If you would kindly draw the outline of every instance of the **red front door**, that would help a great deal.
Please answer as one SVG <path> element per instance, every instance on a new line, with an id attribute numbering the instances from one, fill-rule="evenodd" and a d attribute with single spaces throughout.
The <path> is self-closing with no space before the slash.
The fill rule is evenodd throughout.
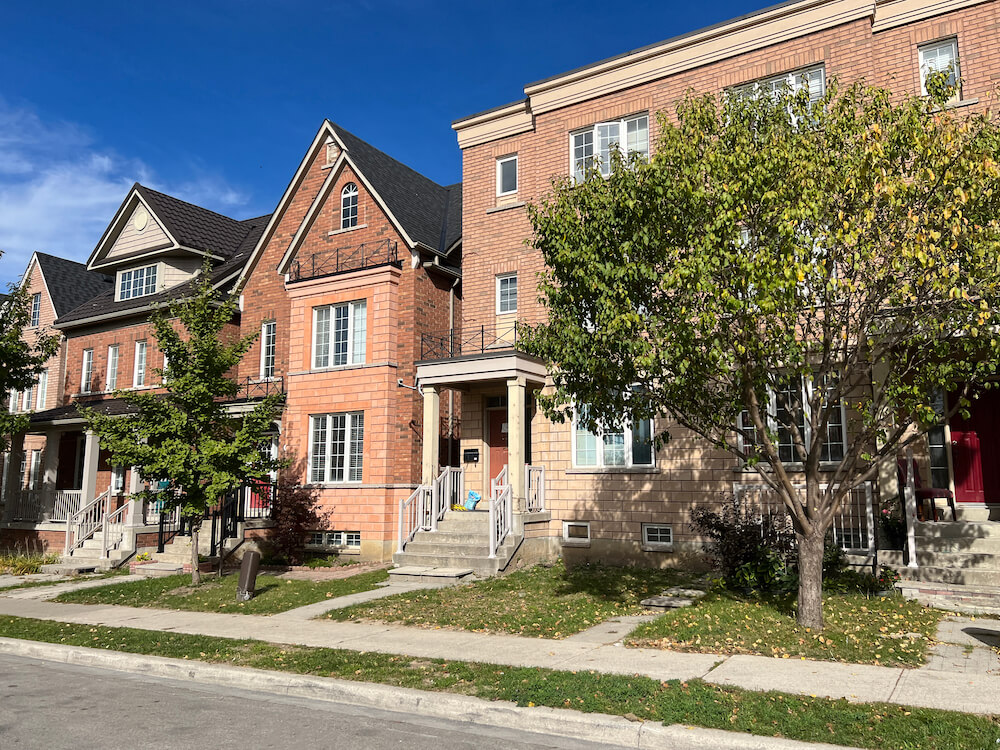
<path id="1" fill-rule="evenodd" d="M 488 427 L 489 465 L 488 469 L 490 478 L 494 478 L 508 462 L 508 422 L 506 409 L 492 409 L 487 412 L 488 416 Z"/>
<path id="2" fill-rule="evenodd" d="M 1000 391 L 994 389 L 985 392 L 971 403 L 969 419 L 964 419 L 959 415 L 954 416 L 951 421 L 952 452 L 956 498 L 957 502 L 976 503 L 1000 503 Z"/>

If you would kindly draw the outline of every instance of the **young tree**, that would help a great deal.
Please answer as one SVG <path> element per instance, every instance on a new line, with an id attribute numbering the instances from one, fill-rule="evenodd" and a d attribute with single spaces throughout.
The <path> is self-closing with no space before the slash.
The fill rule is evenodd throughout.
<path id="1" fill-rule="evenodd" d="M 59 344 L 58 337 L 39 331 L 25 335 L 25 330 L 31 323 L 30 299 L 24 286 L 11 284 L 8 288 L 7 296 L 0 300 L 0 397 L 9 399 L 12 391 L 22 391 L 35 385 L 39 375 L 44 368 L 46 361 L 57 352 Z M 7 451 L 10 436 L 23 430 L 27 425 L 27 414 L 11 414 L 8 409 L 0 409 L 0 451 Z"/>
<path id="2" fill-rule="evenodd" d="M 155 312 L 151 318 L 157 345 L 167 358 L 167 368 L 155 371 L 164 379 L 164 392 L 159 394 L 118 391 L 115 395 L 125 400 L 137 413 L 119 417 L 103 415 L 91 408 L 80 408 L 91 430 L 95 431 L 116 464 L 137 467 L 143 477 L 167 483 L 166 492 L 142 492 L 143 499 L 164 499 L 164 512 L 179 506 L 192 529 L 192 584 L 199 584 L 198 534 L 205 511 L 220 502 L 225 494 L 254 479 L 265 479 L 279 464 L 261 454 L 260 446 L 265 434 L 282 407 L 283 395 L 270 395 L 258 402 L 251 411 L 235 414 L 225 406 L 239 394 L 239 384 L 229 375 L 255 340 L 255 335 L 227 339 L 225 328 L 233 319 L 238 301 L 231 295 L 222 297 L 212 289 L 209 266 L 205 264 L 194 296 Z"/>
<path id="3" fill-rule="evenodd" d="M 580 417 L 591 426 L 665 415 L 753 467 L 787 507 L 796 531 L 799 566 L 798 621 L 805 626 L 822 627 L 822 561 L 824 536 L 852 488 L 877 476 L 878 466 L 949 416 L 934 407 L 943 391 L 962 394 L 950 411 L 967 408 L 971 394 L 998 370 L 1000 273 L 1000 130 L 990 113 L 960 116 L 942 106 L 949 92 L 939 84 L 936 99 L 901 97 L 859 83 L 842 89 L 834 80 L 822 100 L 811 102 L 806 91 L 760 95 L 687 97 L 676 106 L 676 118 L 660 115 L 658 147 L 649 164 L 616 156 L 610 178 L 593 173 L 580 185 L 557 180 L 549 197 L 529 209 L 536 246 L 547 262 L 540 289 L 549 319 L 529 336 L 527 349 L 552 363 L 555 390 L 540 401 L 551 418 L 564 419 L 574 403 L 590 405 Z M 838 428 L 846 431 L 845 448 L 840 450 Z M 841 403 L 846 406 L 847 424 L 840 427 Z"/>

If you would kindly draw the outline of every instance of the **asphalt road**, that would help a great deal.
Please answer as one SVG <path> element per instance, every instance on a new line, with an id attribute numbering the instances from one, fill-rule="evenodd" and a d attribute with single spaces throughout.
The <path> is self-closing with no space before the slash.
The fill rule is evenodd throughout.
<path id="1" fill-rule="evenodd" d="M 373 750 L 404 748 L 408 750 L 463 750 L 560 748 L 586 750 L 611 746 L 476 725 L 458 718 L 446 721 L 333 703 L 244 691 L 4 655 L 0 655 L 0 749 L 18 748 L 128 750 L 190 748 L 209 750 L 268 748 L 331 748 L 358 747 Z"/>

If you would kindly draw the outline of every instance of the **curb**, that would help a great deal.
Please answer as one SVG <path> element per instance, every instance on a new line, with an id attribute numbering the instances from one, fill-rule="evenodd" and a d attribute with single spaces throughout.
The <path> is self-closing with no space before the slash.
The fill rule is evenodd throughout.
<path id="1" fill-rule="evenodd" d="M 0 637 L 0 653 L 75 665 L 123 671 L 141 675 L 225 686 L 233 688 L 333 702 L 449 720 L 459 719 L 477 724 L 650 750 L 839 750 L 859 750 L 852 748 L 678 725 L 665 726 L 651 722 L 631 721 L 620 717 L 544 707 L 525 708 L 506 701 L 493 701 L 445 693 L 239 667 Z"/>

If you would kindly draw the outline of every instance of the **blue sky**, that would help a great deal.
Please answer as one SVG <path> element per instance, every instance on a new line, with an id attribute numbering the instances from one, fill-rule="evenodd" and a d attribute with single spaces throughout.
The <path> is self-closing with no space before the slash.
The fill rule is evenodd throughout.
<path id="1" fill-rule="evenodd" d="M 240 219 L 272 211 L 322 119 L 328 117 L 436 181 L 447 185 L 461 179 L 461 155 L 449 123 L 454 119 L 523 97 L 523 87 L 530 82 L 763 7 L 767 2 L 635 2 L 623 6 L 606 2 L 433 2 L 426 0 L 311 2 L 304 0 L 219 0 L 156 2 L 5 2 L 0 30 L 0 241 L 0 285 L 18 279 L 34 249 L 85 261 L 134 180 Z"/>

